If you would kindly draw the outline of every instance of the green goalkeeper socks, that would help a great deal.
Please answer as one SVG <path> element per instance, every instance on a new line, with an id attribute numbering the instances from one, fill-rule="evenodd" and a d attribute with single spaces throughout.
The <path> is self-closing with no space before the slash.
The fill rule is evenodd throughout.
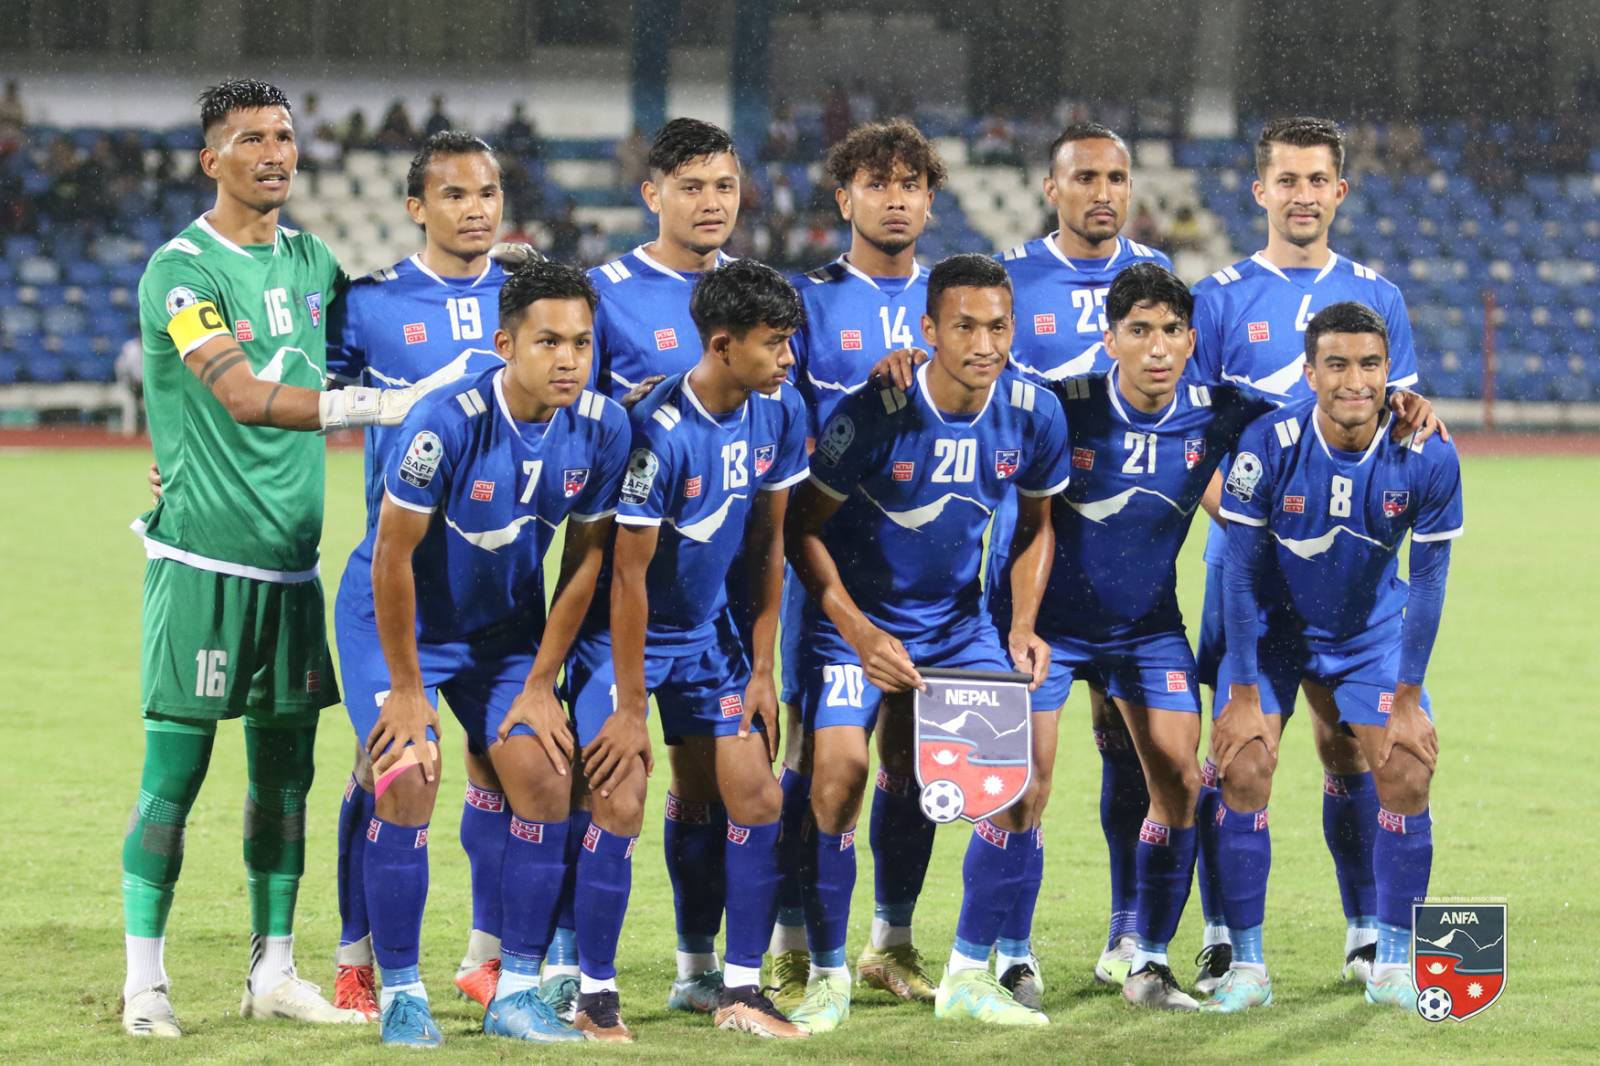
<path id="1" fill-rule="evenodd" d="M 146 733 L 146 750 L 139 797 L 128 827 L 123 850 L 123 889 L 126 933 L 134 937 L 163 937 L 182 861 L 186 820 L 205 776 L 214 739 L 209 733 L 150 729 Z"/>
<path id="2" fill-rule="evenodd" d="M 315 717 L 309 723 L 292 728 L 260 727 L 247 720 L 244 728 L 249 774 L 248 790 L 245 804 L 243 852 L 248 875 L 252 933 L 263 937 L 291 935 L 298 887 L 304 867 L 304 840 L 306 797 L 312 784 Z"/>

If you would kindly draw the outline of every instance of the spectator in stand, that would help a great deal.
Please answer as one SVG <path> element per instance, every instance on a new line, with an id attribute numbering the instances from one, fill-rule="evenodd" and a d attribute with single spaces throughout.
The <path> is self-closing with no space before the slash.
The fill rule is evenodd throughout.
<path id="1" fill-rule="evenodd" d="M 1132 240 L 1139 243 L 1159 247 L 1165 244 L 1159 222 L 1147 205 L 1141 203 L 1134 217 L 1129 224 L 1126 235 Z"/>
<path id="2" fill-rule="evenodd" d="M 332 123 L 321 119 L 312 129 L 311 135 L 301 143 L 299 165 L 302 170 L 314 172 L 333 166 L 343 158 L 344 148 Z"/>
<path id="3" fill-rule="evenodd" d="M 822 118 L 823 136 L 827 146 L 832 145 L 845 137 L 855 124 L 849 98 L 841 84 L 836 81 L 831 84 L 823 104 Z"/>
<path id="4" fill-rule="evenodd" d="M 112 194 L 119 203 L 145 193 L 147 172 L 139 133 L 132 131 L 124 131 L 116 137 L 112 145 Z"/>
<path id="5" fill-rule="evenodd" d="M 1399 120 L 1388 124 L 1385 156 L 1388 167 L 1393 173 L 1400 175 L 1426 174 L 1431 168 L 1419 127 L 1414 122 Z"/>
<path id="6" fill-rule="evenodd" d="M 506 213 L 519 220 L 537 219 L 543 216 L 546 207 L 543 183 L 531 174 L 522 157 L 510 154 L 500 154 L 501 184 L 506 205 Z"/>
<path id="7" fill-rule="evenodd" d="M 768 126 L 766 140 L 762 154 L 764 160 L 776 162 L 787 162 L 794 158 L 798 148 L 799 132 L 787 103 L 781 103 L 775 110 Z"/>
<path id="8" fill-rule="evenodd" d="M 8 154 L 16 149 L 20 145 L 26 120 L 25 112 L 20 96 L 20 89 L 16 79 L 6 79 L 3 95 L 0 95 L 0 156 Z"/>
<path id="9" fill-rule="evenodd" d="M 973 151 L 975 160 L 981 164 L 992 165 L 1000 164 L 1022 166 L 1022 157 L 1010 124 L 1003 116 L 991 115 L 983 120 Z"/>
<path id="10" fill-rule="evenodd" d="M 376 138 L 379 146 L 392 151 L 412 151 L 419 141 L 416 129 L 405 107 L 403 100 L 396 98 L 385 114 Z"/>
<path id="11" fill-rule="evenodd" d="M 773 167 L 771 176 L 770 209 L 774 216 L 785 220 L 792 219 L 797 211 L 796 195 L 787 175 L 781 167 Z"/>
<path id="12" fill-rule="evenodd" d="M 636 123 L 628 135 L 617 142 L 614 151 L 614 159 L 616 166 L 616 182 L 619 189 L 636 192 L 649 177 L 648 157 L 652 143 L 645 137 L 641 128 Z"/>
<path id="13" fill-rule="evenodd" d="M 453 128 L 453 123 L 444 110 L 444 99 L 442 94 L 434 94 L 431 98 L 431 109 L 424 126 L 424 136 L 430 136 Z"/>
<path id="14" fill-rule="evenodd" d="M 355 108 L 351 113 L 343 132 L 342 145 L 345 152 L 371 147 L 372 137 L 363 111 Z"/>
<path id="15" fill-rule="evenodd" d="M 497 148 L 502 152 L 525 158 L 539 158 L 542 154 L 542 148 L 536 127 L 526 115 L 523 102 L 515 102 L 513 106 L 511 116 L 499 133 Z"/>
<path id="16" fill-rule="evenodd" d="M 550 237 L 547 255 L 551 258 L 563 263 L 574 263 L 577 259 L 581 230 L 575 214 L 576 204 L 571 198 L 564 203 L 561 215 L 549 224 Z"/>
<path id="17" fill-rule="evenodd" d="M 1178 208 L 1166 235 L 1165 247 L 1168 252 L 1173 254 L 1189 251 L 1201 251 L 1204 240 L 1204 234 L 1198 218 L 1191 206 L 1183 205 Z"/>
<path id="18" fill-rule="evenodd" d="M 585 269 L 601 264 L 610 258 L 608 241 L 597 223 L 591 222 L 584 225 L 578 244 L 577 253 L 578 264 Z"/>

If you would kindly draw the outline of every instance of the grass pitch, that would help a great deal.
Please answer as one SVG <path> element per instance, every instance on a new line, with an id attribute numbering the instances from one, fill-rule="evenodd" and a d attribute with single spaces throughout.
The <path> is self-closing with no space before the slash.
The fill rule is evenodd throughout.
<path id="1" fill-rule="evenodd" d="M 620 955 L 623 1008 L 640 1041 L 631 1048 L 528 1049 L 477 1035 L 478 1013 L 454 996 L 450 978 L 468 932 L 467 865 L 455 839 L 459 734 L 448 729 L 447 781 L 432 834 L 433 867 L 423 961 L 450 1061 L 500 1059 L 735 1062 L 800 1060 L 873 1063 L 904 1061 L 1283 1062 L 1600 1061 L 1600 1027 L 1586 1001 L 1600 944 L 1595 833 L 1600 807 L 1589 766 L 1600 741 L 1592 684 L 1600 578 L 1591 536 L 1600 519 L 1594 458 L 1472 458 L 1466 463 L 1467 535 L 1457 543 L 1443 630 L 1429 675 L 1443 744 L 1433 807 L 1437 830 L 1433 892 L 1509 898 L 1509 975 L 1503 999 L 1470 1023 L 1436 1025 L 1363 1005 L 1359 991 L 1337 983 L 1344 927 L 1320 823 L 1320 773 L 1303 723 L 1287 735 L 1273 804 L 1274 860 L 1266 942 L 1278 1005 L 1243 1017 L 1160 1016 L 1134 1011 L 1088 976 L 1104 937 L 1108 878 L 1098 822 L 1098 769 L 1079 692 L 1064 717 L 1035 942 L 1045 967 L 1050 1028 L 1017 1033 L 934 1023 L 930 1010 L 862 992 L 849 1023 L 834 1035 L 781 1046 L 755 1043 L 661 1008 L 672 973 L 671 895 L 660 856 L 660 807 L 667 775 L 660 759 Z M 179 1042 L 136 1044 L 121 1035 L 116 1009 L 123 969 L 118 856 L 142 758 L 137 668 L 142 551 L 125 526 L 145 505 L 142 450 L 0 450 L 0 473 L 6 486 L 0 643 L 10 704 L 0 803 L 0 1060 L 29 1061 L 388 1062 L 373 1029 L 316 1030 L 240 1020 L 237 1010 L 248 955 L 248 914 L 240 850 L 244 760 L 238 725 L 225 725 L 189 829 L 185 867 L 170 928 L 168 959 L 176 1007 L 189 1035 Z M 353 738 L 342 709 L 329 708 L 319 740 L 319 773 L 310 803 L 308 869 L 299 900 L 298 956 L 302 974 L 331 988 L 337 931 L 334 828 Z M 916 922 L 918 943 L 933 961 L 948 953 L 958 903 L 965 825 L 943 829 Z M 323 575 L 330 596 L 361 527 L 360 456 L 331 454 Z M 850 952 L 860 951 L 871 911 L 871 860 L 863 841 Z M 1199 933 L 1197 894 L 1173 946 L 1176 971 L 1188 983 Z M 1197 535 L 1183 562 L 1184 604 L 1197 617 L 1201 578 Z"/>

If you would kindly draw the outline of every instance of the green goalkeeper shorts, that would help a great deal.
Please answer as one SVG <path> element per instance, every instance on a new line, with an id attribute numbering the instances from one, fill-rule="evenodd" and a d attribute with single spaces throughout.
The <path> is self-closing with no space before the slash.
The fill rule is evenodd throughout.
<path id="1" fill-rule="evenodd" d="M 147 562 L 142 615 L 142 710 L 147 717 L 212 721 L 248 715 L 259 718 L 306 714 L 341 701 L 327 642 L 322 588 L 318 579 L 290 584 L 263 581 L 199 569 L 170 559 L 154 558 Z"/>

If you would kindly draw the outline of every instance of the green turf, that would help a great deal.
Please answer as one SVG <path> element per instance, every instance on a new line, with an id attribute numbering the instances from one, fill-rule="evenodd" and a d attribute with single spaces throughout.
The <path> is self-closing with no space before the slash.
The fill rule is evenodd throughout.
<path id="1" fill-rule="evenodd" d="M 620 957 L 625 1014 L 640 1036 L 635 1047 L 535 1052 L 473 1034 L 478 1016 L 451 995 L 450 977 L 469 928 L 466 864 L 454 838 L 460 773 L 454 752 L 435 828 L 424 962 L 451 1060 L 468 1057 L 743 1062 L 755 1059 L 887 1062 L 904 1060 L 1246 1062 L 1600 1061 L 1600 1029 L 1585 1003 L 1600 948 L 1595 826 L 1600 809 L 1589 767 L 1600 740 L 1591 691 L 1600 573 L 1590 538 L 1600 519 L 1593 459 L 1474 459 L 1467 464 L 1468 534 L 1457 545 L 1446 618 L 1430 677 L 1443 745 L 1435 796 L 1435 893 L 1507 896 L 1510 973 L 1502 1001 L 1470 1023 L 1436 1025 L 1363 1006 L 1358 991 L 1335 983 L 1344 928 L 1320 824 L 1320 777 L 1303 723 L 1286 738 L 1273 811 L 1274 861 L 1266 943 L 1276 980 L 1277 1007 L 1240 1018 L 1137 1014 L 1087 976 L 1104 934 L 1107 872 L 1097 816 L 1098 770 L 1079 694 L 1064 718 L 1035 943 L 1045 965 L 1050 1028 L 1014 1034 L 934 1024 L 930 1010 L 863 993 L 843 1030 L 799 1045 L 762 1046 L 661 1009 L 672 968 L 671 899 L 660 857 L 659 814 L 648 817 Z M 136 792 L 142 745 L 137 705 L 138 607 L 143 557 L 126 523 L 142 509 L 145 456 L 137 451 L 0 452 L 0 476 L 8 490 L 2 560 L 4 676 L 17 701 L 9 710 L 0 820 L 0 1061 L 147 1059 L 199 1061 L 378 1061 L 374 1030 L 322 1031 L 240 1020 L 236 1014 L 247 955 L 247 905 L 239 851 L 244 759 L 237 725 L 223 727 L 208 784 L 193 812 L 167 956 L 176 1005 L 190 1035 L 179 1043 L 136 1047 L 120 1034 L 116 1009 L 123 967 L 118 877 L 122 833 Z M 308 874 L 300 897 L 299 958 L 303 974 L 331 989 L 335 937 L 334 827 L 353 742 L 343 713 L 328 711 L 309 819 Z M 941 960 L 954 930 L 965 828 L 943 829 L 917 919 L 918 943 Z M 360 528 L 359 457 L 346 451 L 331 457 L 324 575 L 330 592 Z M 871 909 L 871 856 L 863 845 L 850 952 L 859 951 Z M 1199 943 L 1195 900 L 1173 947 L 1181 980 Z M 1198 536 L 1183 561 L 1184 604 L 1198 612 Z M 651 786 L 657 812 L 665 784 L 664 762 Z"/>

